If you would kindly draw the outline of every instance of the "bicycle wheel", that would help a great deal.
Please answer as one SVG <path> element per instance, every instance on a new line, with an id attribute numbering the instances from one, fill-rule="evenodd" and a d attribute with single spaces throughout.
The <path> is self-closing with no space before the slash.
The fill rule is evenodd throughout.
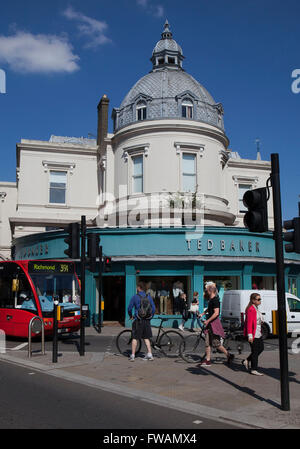
<path id="1" fill-rule="evenodd" d="M 163 331 L 162 335 L 161 335 L 157 344 L 160 349 L 165 356 L 168 357 L 178 357 L 179 355 L 179 350 L 180 344 L 183 340 L 183 337 L 179 332 L 171 330 L 169 331 Z"/>
<path id="2" fill-rule="evenodd" d="M 183 340 L 180 346 L 180 356 L 188 363 L 199 363 L 204 358 L 205 354 L 205 340 L 204 336 L 200 335 L 190 335 Z"/>
<path id="3" fill-rule="evenodd" d="M 128 329 L 123 331 L 117 336 L 116 343 L 117 348 L 119 352 L 123 355 L 128 356 L 131 354 L 132 346 L 132 331 Z M 139 339 L 137 342 L 136 354 L 140 351 L 141 346 L 141 342 Z"/>

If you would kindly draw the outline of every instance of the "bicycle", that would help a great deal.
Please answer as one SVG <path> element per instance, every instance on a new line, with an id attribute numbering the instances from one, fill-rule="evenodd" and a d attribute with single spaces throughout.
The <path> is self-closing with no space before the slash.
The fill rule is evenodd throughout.
<path id="1" fill-rule="evenodd" d="M 201 326 L 201 331 L 196 334 L 188 335 L 181 343 L 179 349 L 179 353 L 182 359 L 188 363 L 200 363 L 205 357 L 205 327 Z M 241 330 L 230 326 L 229 330 L 225 331 L 225 338 L 221 340 L 221 344 L 228 350 L 235 350 L 235 348 L 240 355 L 243 349 L 242 335 Z M 213 352 L 215 353 L 218 351 L 213 349 Z M 204 319 L 200 321 L 204 324 Z"/>
<path id="2" fill-rule="evenodd" d="M 156 350 L 160 351 L 164 356 L 171 358 L 178 357 L 180 344 L 183 340 L 183 336 L 179 332 L 175 330 L 169 330 L 165 331 L 161 328 L 163 323 L 169 319 L 162 317 L 158 317 L 161 321 L 158 327 L 158 332 L 155 339 L 150 339 L 151 347 Z M 131 328 L 120 332 L 116 339 L 116 345 L 118 350 L 121 354 L 129 356 L 131 354 L 132 332 Z M 142 342 L 141 340 L 137 340 L 136 354 L 141 351 Z M 156 326 L 151 326 L 151 328 L 156 328 Z"/>

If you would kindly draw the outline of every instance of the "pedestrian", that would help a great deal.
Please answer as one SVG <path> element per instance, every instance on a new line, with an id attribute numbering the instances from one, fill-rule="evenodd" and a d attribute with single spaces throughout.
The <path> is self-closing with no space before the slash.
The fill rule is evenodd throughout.
<path id="1" fill-rule="evenodd" d="M 132 363 L 135 359 L 136 348 L 138 339 L 139 340 L 143 338 L 147 349 L 147 353 L 143 359 L 152 361 L 153 359 L 150 340 L 152 337 L 152 332 L 150 322 L 155 312 L 155 306 L 153 300 L 150 295 L 146 295 L 145 291 L 146 289 L 146 285 L 144 282 L 140 281 L 137 286 L 137 293 L 131 299 L 128 308 L 128 313 L 131 320 L 133 320 L 132 327 L 132 352 L 129 359 Z M 132 313 L 134 308 L 134 314 Z"/>
<path id="2" fill-rule="evenodd" d="M 263 317 L 261 313 L 258 308 L 261 303 L 261 298 L 260 294 L 256 293 L 252 293 L 250 297 L 250 301 L 246 308 L 245 313 L 244 335 L 248 340 L 251 349 L 251 353 L 248 358 L 242 361 L 243 366 L 253 375 L 262 376 L 263 374 L 257 371 L 258 365 L 258 356 L 262 353 L 264 349 L 264 345 L 262 337 L 261 326 L 263 321 Z"/>
<path id="3" fill-rule="evenodd" d="M 182 331 L 184 331 L 184 326 L 186 322 L 189 318 L 188 303 L 186 294 L 184 292 L 180 294 L 180 301 L 179 305 L 180 309 L 180 312 L 182 316 L 182 321 L 180 325 L 179 324 L 179 329 Z"/>
<path id="4" fill-rule="evenodd" d="M 216 350 L 225 354 L 227 358 L 227 363 L 230 364 L 234 358 L 233 354 L 229 353 L 221 343 L 221 338 L 225 338 L 225 334 L 221 323 L 219 318 L 220 308 L 220 302 L 217 289 L 215 283 L 211 283 L 207 285 L 206 292 L 208 299 L 208 305 L 207 310 L 203 312 L 200 316 L 206 315 L 206 319 L 204 323 L 205 329 L 205 344 L 206 348 L 205 352 L 206 358 L 199 364 L 207 367 L 211 366 L 211 347 L 215 348 Z"/>
<path id="5" fill-rule="evenodd" d="M 192 318 L 191 326 L 190 330 L 191 332 L 195 332 L 194 329 L 194 325 L 196 319 L 197 321 L 197 323 L 201 330 L 202 324 L 200 319 L 199 308 L 199 294 L 198 292 L 194 292 L 193 295 L 193 299 L 189 311 L 191 312 Z"/>

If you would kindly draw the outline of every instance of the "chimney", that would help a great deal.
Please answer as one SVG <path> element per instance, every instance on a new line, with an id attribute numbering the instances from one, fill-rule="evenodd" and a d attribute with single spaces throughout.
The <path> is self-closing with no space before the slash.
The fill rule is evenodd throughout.
<path id="1" fill-rule="evenodd" d="M 108 117 L 109 101 L 108 97 L 104 94 L 99 103 L 97 108 L 98 110 L 98 117 L 97 138 L 97 145 L 101 146 L 102 147 L 104 140 L 107 136 L 108 128 Z"/>

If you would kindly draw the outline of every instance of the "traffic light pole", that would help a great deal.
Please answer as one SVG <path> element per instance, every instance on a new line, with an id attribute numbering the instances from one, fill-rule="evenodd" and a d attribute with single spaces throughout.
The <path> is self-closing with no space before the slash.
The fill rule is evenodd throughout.
<path id="1" fill-rule="evenodd" d="M 83 316 L 83 312 L 82 308 L 85 304 L 85 280 L 86 262 L 86 258 L 85 254 L 86 250 L 86 217 L 81 215 L 81 307 L 80 330 L 80 356 L 85 356 L 85 321 Z"/>
<path id="2" fill-rule="evenodd" d="M 102 327 L 102 288 L 103 290 L 102 281 L 103 263 L 102 258 L 103 256 L 102 251 L 102 247 L 100 244 L 99 249 L 99 289 L 98 287 L 99 293 L 99 306 L 98 325 L 98 332 L 101 333 Z"/>
<path id="3" fill-rule="evenodd" d="M 279 165 L 279 157 L 277 153 L 271 155 L 271 179 L 273 194 L 274 224 L 274 233 L 276 260 L 277 284 L 278 319 L 279 333 L 280 374 L 281 388 L 281 402 L 282 410 L 286 411 L 290 410 L 289 385 L 288 362 L 288 349 L 287 340 L 286 317 L 285 287 L 284 268 L 283 240 L 282 221 L 281 199 Z"/>
<path id="4" fill-rule="evenodd" d="M 52 361 L 53 363 L 57 363 L 58 347 L 58 329 L 57 312 L 58 302 L 57 298 L 54 298 L 53 301 L 54 305 L 53 314 L 53 333 L 52 352 Z"/>

